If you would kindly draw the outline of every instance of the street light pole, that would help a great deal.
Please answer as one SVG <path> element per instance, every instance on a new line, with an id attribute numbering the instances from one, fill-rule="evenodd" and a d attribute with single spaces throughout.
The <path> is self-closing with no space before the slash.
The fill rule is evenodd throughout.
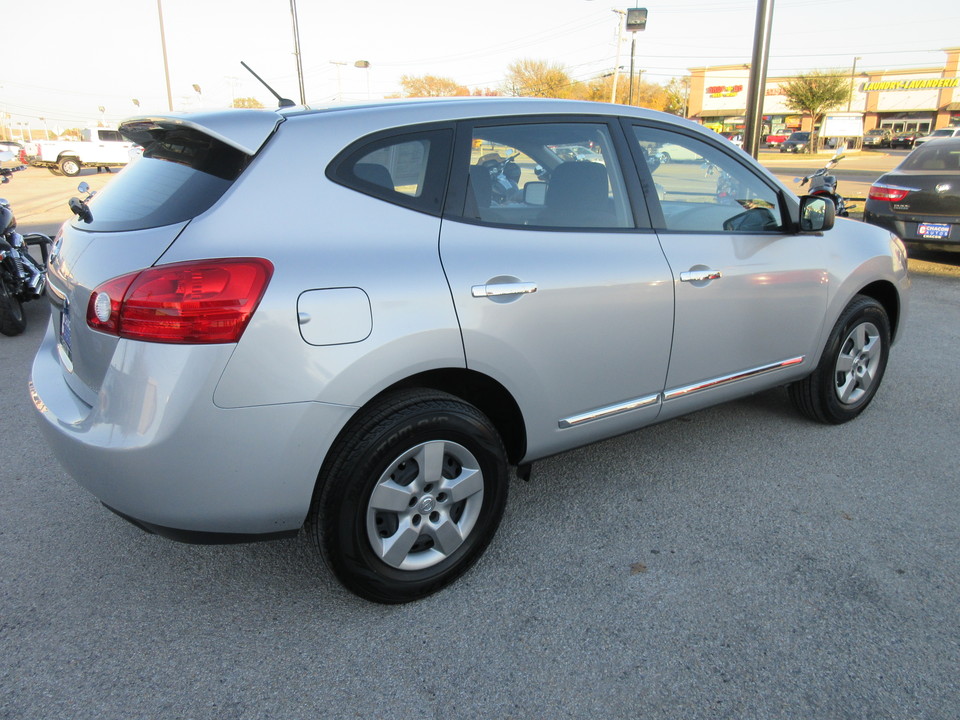
<path id="1" fill-rule="evenodd" d="M 850 79 L 850 95 L 849 95 L 847 111 L 849 112 L 851 109 L 854 86 L 856 71 L 857 62 L 863 58 L 857 56 L 854 57 Z"/>
<path id="2" fill-rule="evenodd" d="M 747 95 L 747 113 L 743 144 L 743 149 L 754 158 L 758 157 L 760 135 L 762 130 L 763 109 L 771 33 L 774 0 L 758 0 L 753 53 Z"/>
<path id="3" fill-rule="evenodd" d="M 628 100 L 628 104 L 633 105 L 634 97 L 634 71 L 636 39 L 636 32 L 645 30 L 648 12 L 646 8 L 632 8 L 627 10 L 626 15 L 626 29 L 632 33 L 630 71 L 630 88 Z"/>

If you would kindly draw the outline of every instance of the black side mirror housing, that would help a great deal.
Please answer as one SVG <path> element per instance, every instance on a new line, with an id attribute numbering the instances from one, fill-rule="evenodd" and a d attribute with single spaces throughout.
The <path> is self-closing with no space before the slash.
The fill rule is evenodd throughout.
<path id="1" fill-rule="evenodd" d="M 801 197 L 800 212 L 800 232 L 807 233 L 818 233 L 828 231 L 834 227 L 836 208 L 832 199 L 824 196 L 808 196 Z"/>

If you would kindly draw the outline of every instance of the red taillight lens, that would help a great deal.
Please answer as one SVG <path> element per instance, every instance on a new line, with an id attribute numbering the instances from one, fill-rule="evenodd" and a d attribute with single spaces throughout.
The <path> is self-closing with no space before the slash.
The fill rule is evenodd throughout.
<path id="1" fill-rule="evenodd" d="M 868 194 L 868 199 L 896 202 L 901 200 L 909 194 L 912 190 L 911 188 L 906 188 L 881 184 L 872 185 Z"/>
<path id="2" fill-rule="evenodd" d="M 274 265 L 260 257 L 196 261 L 158 266 L 110 280 L 95 289 L 91 295 L 87 310 L 87 321 L 90 328 L 126 338 L 155 342 L 193 344 L 225 343 L 238 341 L 260 301 L 272 275 Z"/>

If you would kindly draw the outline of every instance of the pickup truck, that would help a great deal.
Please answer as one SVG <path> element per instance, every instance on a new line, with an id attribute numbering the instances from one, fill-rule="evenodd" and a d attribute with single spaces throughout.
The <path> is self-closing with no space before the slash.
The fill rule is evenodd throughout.
<path id="1" fill-rule="evenodd" d="M 120 167 L 125 166 L 130 160 L 134 144 L 124 140 L 117 130 L 95 128 L 82 130 L 82 141 L 38 141 L 29 160 L 33 166 L 46 167 L 53 173 L 74 176 L 78 175 L 84 166 L 101 168 Z"/>
<path id="2" fill-rule="evenodd" d="M 771 147 L 773 148 L 778 147 L 784 143 L 788 139 L 788 135 L 784 134 L 768 134 L 765 139 L 765 143 L 766 147 Z"/>

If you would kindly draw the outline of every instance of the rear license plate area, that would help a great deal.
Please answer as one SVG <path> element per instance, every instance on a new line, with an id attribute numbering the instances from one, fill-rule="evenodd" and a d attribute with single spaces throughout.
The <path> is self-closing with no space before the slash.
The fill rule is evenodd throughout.
<path id="1" fill-rule="evenodd" d="M 917 235 L 924 238 L 943 239 L 949 238 L 951 229 L 951 224 L 927 223 L 919 223 L 917 229 Z"/>

